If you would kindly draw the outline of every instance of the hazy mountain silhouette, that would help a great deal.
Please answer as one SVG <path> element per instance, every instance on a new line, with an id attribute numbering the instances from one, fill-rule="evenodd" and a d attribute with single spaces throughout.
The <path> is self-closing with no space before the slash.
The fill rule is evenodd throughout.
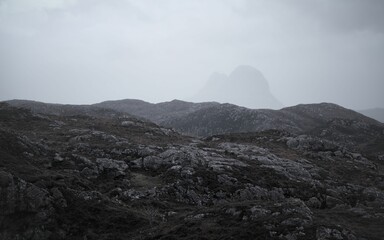
<path id="1" fill-rule="evenodd" d="M 244 65 L 240 65 L 228 76 L 221 73 L 216 73 L 212 74 L 204 88 L 195 96 L 191 100 L 196 102 L 215 101 L 223 103 L 231 103 L 237 105 L 255 109 L 258 108 L 267 108 L 278 109 L 284 106 L 271 94 L 268 83 L 260 71 L 250 66 Z"/>

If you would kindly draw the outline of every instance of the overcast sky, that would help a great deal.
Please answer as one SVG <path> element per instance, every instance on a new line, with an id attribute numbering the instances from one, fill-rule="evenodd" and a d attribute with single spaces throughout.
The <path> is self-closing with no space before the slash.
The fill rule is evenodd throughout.
<path id="1" fill-rule="evenodd" d="M 48 102 L 84 104 L 112 99 L 137 98 L 152 102 L 168 101 L 174 99 L 187 99 L 201 89 L 214 71 L 229 74 L 237 65 L 246 64 L 259 69 L 269 82 L 272 93 L 286 106 L 302 103 L 333 102 L 349 108 L 358 109 L 384 107 L 384 0 L 135 0 L 0 0 L 0 100 L 16 99 L 28 99 Z"/>

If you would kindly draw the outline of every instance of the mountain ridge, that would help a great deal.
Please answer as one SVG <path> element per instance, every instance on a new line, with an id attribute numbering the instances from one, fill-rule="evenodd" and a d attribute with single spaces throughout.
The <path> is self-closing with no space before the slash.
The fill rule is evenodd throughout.
<path id="1" fill-rule="evenodd" d="M 302 104 L 277 110 L 265 109 L 250 109 L 230 104 L 220 104 L 215 102 L 201 103 L 194 103 L 177 100 L 154 104 L 139 100 L 123 99 L 125 100 L 107 101 L 96 104 L 71 107 L 65 104 L 64 109 L 85 108 L 81 111 L 88 113 L 97 111 L 106 112 L 110 115 L 128 114 L 128 116 L 135 116 L 140 119 L 152 122 L 164 127 L 173 129 L 183 134 L 200 137 L 206 137 L 214 135 L 237 133 L 256 132 L 273 129 L 287 131 L 294 134 L 308 134 L 332 141 L 337 140 L 352 148 L 365 148 L 376 139 L 382 139 L 384 133 L 383 128 L 384 124 L 351 110 L 332 103 Z M 28 102 L 14 102 L 10 101 L 17 106 L 28 106 Z M 48 108 L 40 104 L 40 108 L 46 114 Z M 29 108 L 39 111 L 33 102 Z M 53 113 L 58 113 L 55 104 Z M 87 110 L 88 106 L 93 111 Z"/>

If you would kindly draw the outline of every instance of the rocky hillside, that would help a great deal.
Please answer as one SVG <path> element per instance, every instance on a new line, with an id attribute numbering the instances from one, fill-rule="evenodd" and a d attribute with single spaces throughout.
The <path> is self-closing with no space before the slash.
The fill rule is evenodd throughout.
<path id="1" fill-rule="evenodd" d="M 309 134 L 332 141 L 338 141 L 351 147 L 356 147 L 362 150 L 368 145 L 380 146 L 384 149 L 384 124 L 356 112 L 331 103 L 309 104 L 303 104 L 278 110 L 262 109 L 249 109 L 230 104 L 206 103 L 192 103 L 175 100 L 175 101 L 156 104 L 144 103 L 137 105 L 134 100 L 121 100 L 100 103 L 95 105 L 101 107 L 121 111 L 149 119 L 160 125 L 172 128 L 184 134 L 195 136 L 204 137 L 210 136 L 216 134 L 220 134 L 244 132 L 254 132 L 272 129 L 284 130 L 296 134 Z"/>
<path id="2" fill-rule="evenodd" d="M 206 137 L 217 134 L 257 132 L 272 129 L 281 130 L 296 134 L 308 134 L 326 139 L 330 141 L 337 141 L 358 151 L 365 151 L 369 152 L 374 148 L 384 148 L 384 124 L 354 111 L 331 103 L 309 104 L 303 104 L 278 110 L 262 109 L 250 109 L 230 104 L 221 104 L 213 102 L 201 103 L 194 103 L 177 100 L 155 104 L 149 103 L 139 100 L 127 100 L 108 101 L 92 105 L 70 105 L 48 104 L 39 102 L 15 100 L 7 102 L 13 106 L 29 109 L 36 113 L 60 115 L 83 114 L 95 117 L 105 117 L 122 115 L 135 116 L 144 121 L 152 121 L 159 125 L 174 129 L 183 134 L 200 137 Z"/>
<path id="3" fill-rule="evenodd" d="M 382 126 L 384 125 L 361 114 L 334 104 L 325 103 L 313 104 L 299 105 L 279 110 L 259 109 L 256 110 L 244 108 L 229 104 L 222 104 L 200 109 L 191 113 L 176 118 L 172 118 L 166 121 L 158 122 L 159 124 L 176 128 L 180 131 L 186 133 L 199 136 L 208 136 L 214 134 L 256 131 L 271 129 L 281 129 L 296 133 L 302 133 L 311 131 L 333 121 L 338 120 L 361 122 L 363 124 L 375 126 Z"/>
<path id="4" fill-rule="evenodd" d="M 183 136 L 172 130 L 117 112 L 100 116 L 83 113 L 47 114 L 34 112 L 0 103 L 0 239 L 218 239 L 319 239 L 380 240 L 384 234 L 382 224 L 384 217 L 384 148 L 372 141 L 370 154 L 353 150 L 336 139 L 329 141 L 314 134 L 298 134 L 281 130 L 216 135 L 203 139 Z M 341 124 L 344 131 L 356 132 L 356 125 Z M 287 108 L 288 114 L 299 114 Z M 225 109 L 233 105 L 219 105 Z M 343 116 L 347 122 L 348 111 Z M 310 115 L 319 114 L 314 110 Z M 295 111 L 308 111 L 303 108 Z"/>
<path id="5" fill-rule="evenodd" d="M 44 114 L 60 116 L 66 116 L 83 115 L 93 117 L 106 117 L 127 116 L 129 111 L 117 111 L 112 108 L 103 108 L 87 105 L 69 105 L 45 103 L 41 102 L 26 100 L 11 100 L 6 102 L 12 106 L 19 108 L 27 109 L 31 110 L 34 114 Z"/>

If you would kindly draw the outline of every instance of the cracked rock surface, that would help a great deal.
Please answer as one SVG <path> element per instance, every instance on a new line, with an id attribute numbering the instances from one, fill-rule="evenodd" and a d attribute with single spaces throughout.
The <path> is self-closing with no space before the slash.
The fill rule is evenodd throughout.
<path id="1" fill-rule="evenodd" d="M 61 114 L 37 113 L 0 103 L 0 239 L 14 240 L 27 239 L 185 239 L 339 239 L 347 240 L 382 239 L 384 216 L 384 163 L 381 159 L 384 149 L 380 138 L 369 148 L 352 148 L 344 141 L 325 139 L 316 133 L 301 134 L 280 130 L 269 130 L 260 132 L 223 134 L 201 139 L 181 135 L 175 131 L 119 112 L 103 111 L 86 111 L 92 113 Z M 368 127 L 351 125 L 354 130 Z"/>

